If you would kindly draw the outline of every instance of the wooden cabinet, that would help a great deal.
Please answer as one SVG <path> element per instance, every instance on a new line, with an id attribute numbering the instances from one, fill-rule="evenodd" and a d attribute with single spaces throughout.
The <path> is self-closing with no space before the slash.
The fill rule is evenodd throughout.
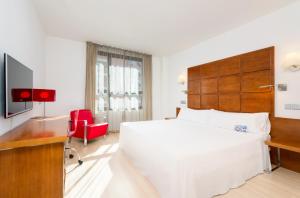
<path id="1" fill-rule="evenodd" d="M 12 198 L 17 197 L 31 197 L 29 198 L 39 197 L 48 198 L 53 197 L 58 198 L 63 197 L 64 189 L 64 143 L 67 139 L 67 117 L 59 117 L 42 120 L 35 120 L 31 119 L 20 126 L 12 130 L 0 137 L 0 176 L 1 180 L 0 185 L 0 197 Z"/>

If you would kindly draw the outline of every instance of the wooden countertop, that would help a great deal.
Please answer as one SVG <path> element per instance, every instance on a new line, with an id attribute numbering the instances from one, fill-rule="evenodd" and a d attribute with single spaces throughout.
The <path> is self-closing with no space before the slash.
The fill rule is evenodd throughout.
<path id="1" fill-rule="evenodd" d="M 27 121 L 19 126 L 9 131 L 0 137 L 0 150 L 12 149 L 15 148 L 33 146 L 62 142 L 66 141 L 67 139 L 68 116 L 58 116 L 60 117 L 55 117 L 43 119 L 31 119 Z"/>

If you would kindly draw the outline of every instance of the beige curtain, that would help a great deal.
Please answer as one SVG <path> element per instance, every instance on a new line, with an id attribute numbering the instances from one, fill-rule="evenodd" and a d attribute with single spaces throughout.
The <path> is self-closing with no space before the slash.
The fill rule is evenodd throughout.
<path id="1" fill-rule="evenodd" d="M 112 47 L 95 44 L 87 42 L 86 81 L 86 108 L 91 109 L 93 112 L 98 122 L 108 121 L 110 125 L 109 131 L 118 131 L 121 122 L 129 121 L 150 120 L 152 119 L 152 56 L 145 54 L 121 49 Z M 128 57 L 138 60 L 141 60 L 142 72 L 142 109 L 127 109 L 128 102 L 127 104 L 124 99 L 117 100 L 115 96 L 119 94 L 129 93 L 130 94 L 132 90 L 130 83 L 130 79 L 126 76 L 126 72 L 131 71 L 131 68 L 136 66 L 129 65 L 133 64 Z M 104 104 L 105 108 L 99 108 L 98 104 Z M 98 73 L 100 72 L 104 72 L 109 72 L 103 76 Z M 110 76 L 106 81 L 104 76 Z M 104 67 L 108 69 L 101 70 Z M 106 86 L 100 86 L 100 83 Z"/>
<path id="2" fill-rule="evenodd" d="M 86 109 L 90 109 L 92 112 L 94 116 L 95 114 L 95 109 L 96 89 L 96 84 L 95 80 L 96 78 L 96 74 L 95 76 L 96 69 L 95 64 L 96 66 L 97 50 L 97 45 L 93 44 L 94 43 L 87 42 L 86 57 L 86 79 L 85 98 L 85 107 Z"/>
<path id="3" fill-rule="evenodd" d="M 152 118 L 152 56 L 150 55 L 144 55 L 143 57 L 143 61 L 144 67 L 143 66 L 144 71 L 143 74 L 144 82 L 143 87 L 144 93 L 143 97 L 144 97 L 143 101 L 144 113 L 144 119 L 147 120 L 151 120 Z"/>
<path id="4" fill-rule="evenodd" d="M 150 55 L 126 50 L 124 53 L 127 56 L 137 57 L 143 59 L 143 111 L 140 111 L 139 120 L 151 120 L 152 118 L 152 56 Z"/>

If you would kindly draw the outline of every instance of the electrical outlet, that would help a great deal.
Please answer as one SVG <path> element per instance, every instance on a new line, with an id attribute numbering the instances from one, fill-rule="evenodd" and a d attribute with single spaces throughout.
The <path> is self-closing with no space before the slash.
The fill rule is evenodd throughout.
<path id="1" fill-rule="evenodd" d="M 278 87 L 278 91 L 287 91 L 287 84 L 278 84 L 277 87 Z"/>
<path id="2" fill-rule="evenodd" d="M 300 104 L 285 104 L 285 109 L 288 110 L 300 110 Z"/>

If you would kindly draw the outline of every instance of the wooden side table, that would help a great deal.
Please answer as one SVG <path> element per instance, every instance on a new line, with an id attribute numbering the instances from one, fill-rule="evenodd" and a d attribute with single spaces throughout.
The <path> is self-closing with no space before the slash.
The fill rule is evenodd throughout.
<path id="1" fill-rule="evenodd" d="M 272 147 L 276 148 L 277 152 L 277 162 L 276 166 L 271 170 L 273 171 L 280 167 L 281 165 L 280 149 L 282 149 L 298 153 L 300 153 L 300 143 L 299 141 L 287 140 L 271 139 L 272 140 L 265 141 L 265 144 L 271 147 Z"/>
<path id="2" fill-rule="evenodd" d="M 166 120 L 176 119 L 176 117 L 165 117 L 167 118 L 163 118 Z"/>

